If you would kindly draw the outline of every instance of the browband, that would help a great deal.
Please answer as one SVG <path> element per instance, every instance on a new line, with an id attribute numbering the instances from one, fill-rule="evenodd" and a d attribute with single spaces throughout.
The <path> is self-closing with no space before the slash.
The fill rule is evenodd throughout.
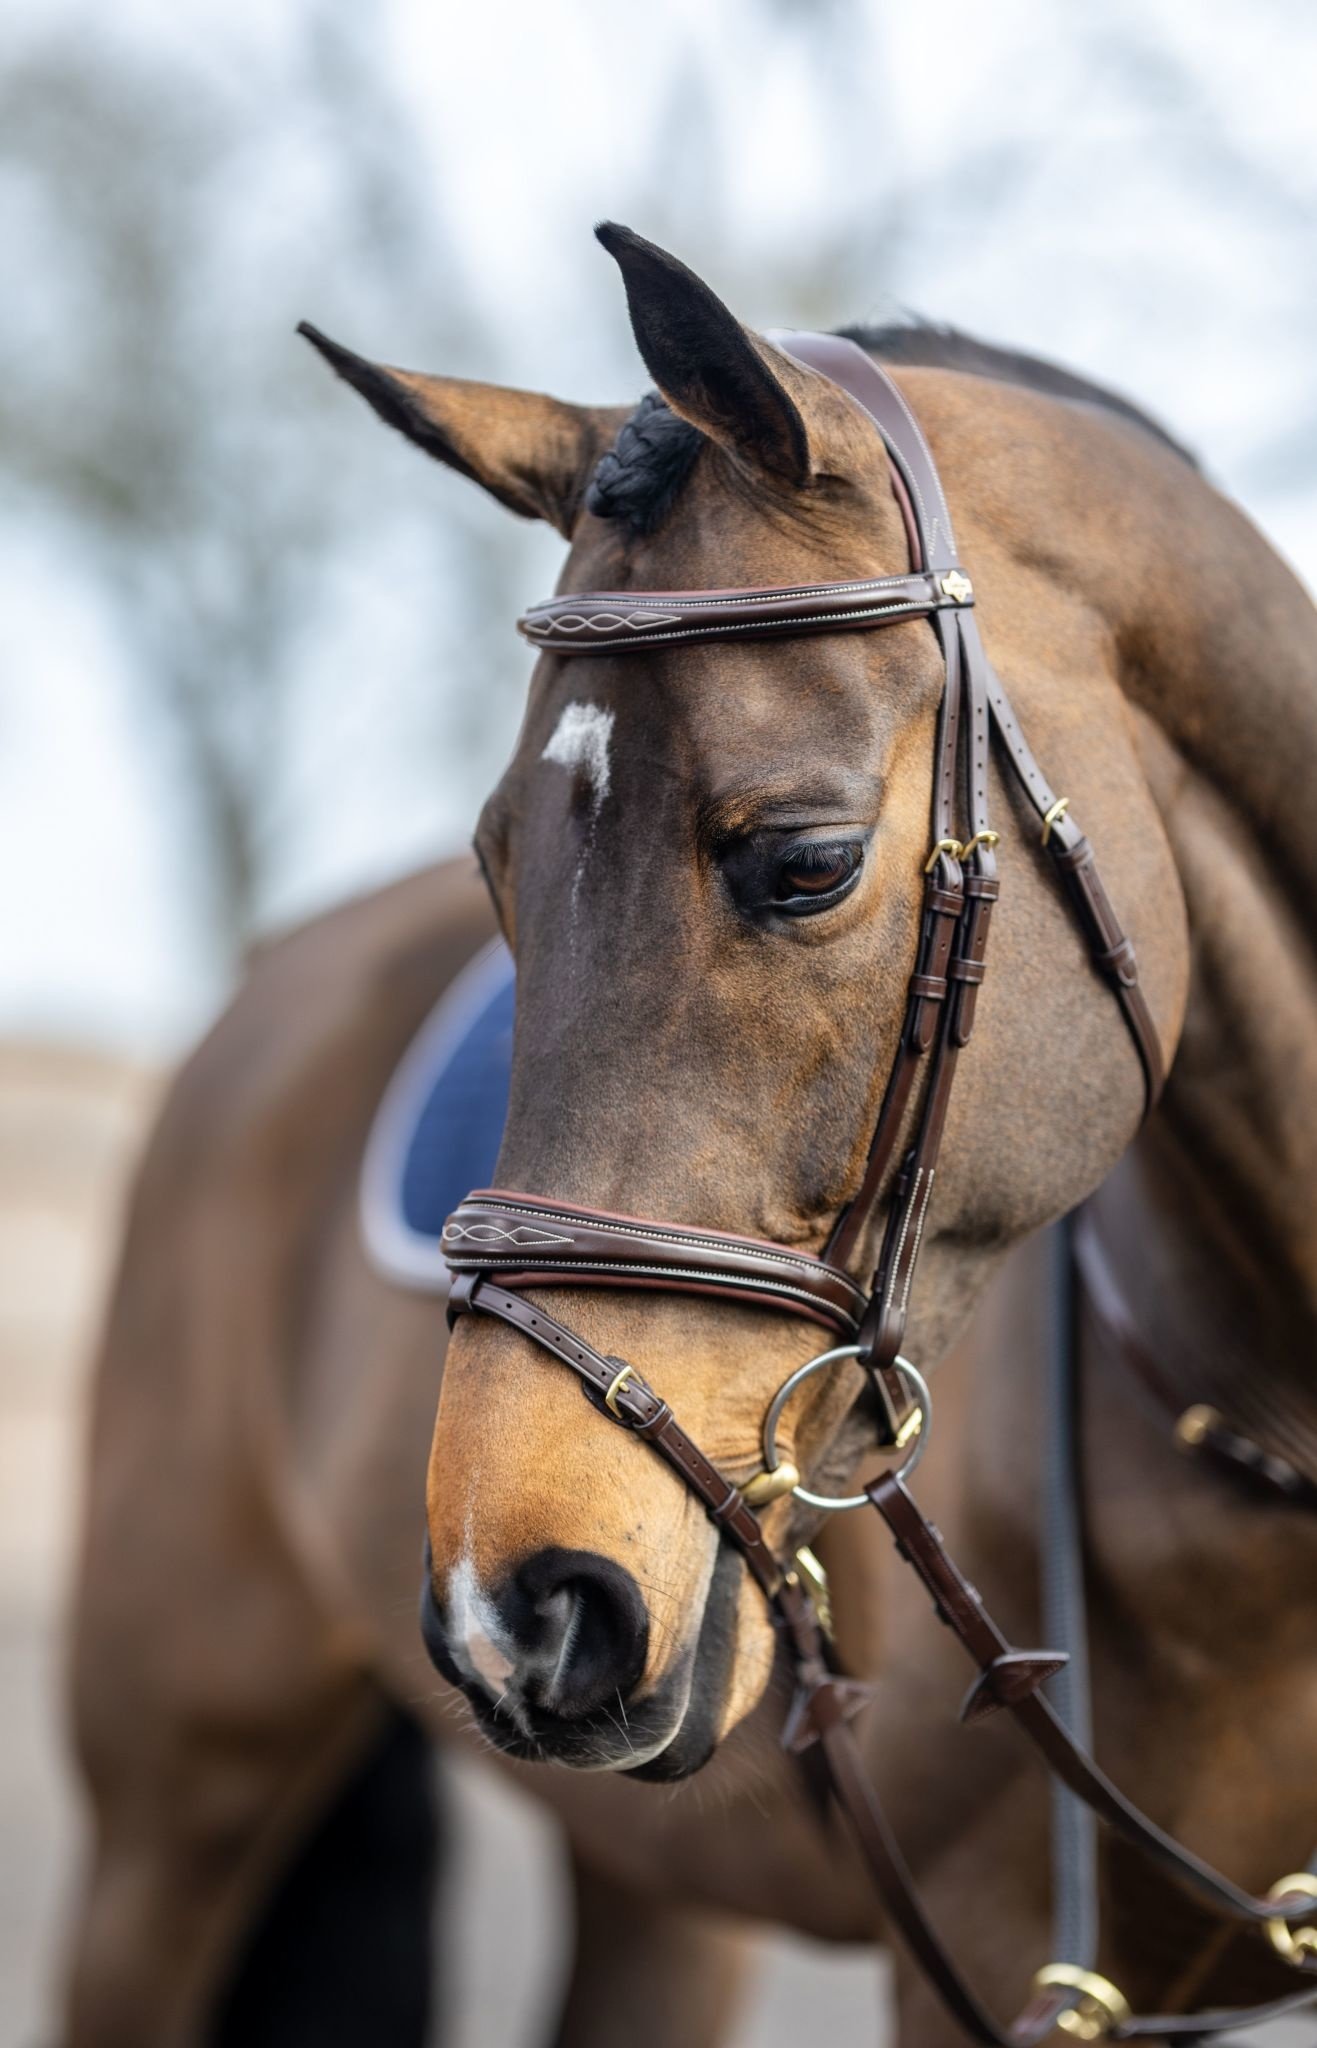
<path id="1" fill-rule="evenodd" d="M 953 568 L 938 575 L 922 572 L 877 578 L 753 589 L 668 592 L 631 590 L 563 594 L 534 604 L 516 621 L 519 632 L 542 650 L 573 655 L 624 650 L 641 645 L 706 642 L 723 638 L 763 637 L 862 629 L 973 603 L 970 580 Z"/>

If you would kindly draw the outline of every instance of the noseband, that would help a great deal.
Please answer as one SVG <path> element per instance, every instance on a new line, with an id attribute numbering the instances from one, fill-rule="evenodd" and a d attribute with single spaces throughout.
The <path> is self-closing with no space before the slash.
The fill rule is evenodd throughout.
<path id="1" fill-rule="evenodd" d="M 1038 1687 L 1065 1659 L 1009 1645 L 904 1487 L 932 1420 L 927 1386 L 900 1353 L 958 1058 L 971 1037 L 998 883 L 987 799 L 991 739 L 1039 822 L 1040 846 L 1053 862 L 1096 967 L 1112 990 L 1142 1066 L 1146 1111 L 1156 1103 L 1164 1078 L 1161 1051 L 1134 957 L 1069 805 L 1045 780 L 983 647 L 941 484 L 924 436 L 897 386 L 859 346 L 835 336 L 796 334 L 773 337 L 794 358 L 838 384 L 868 415 L 883 440 L 911 551 L 909 574 L 763 589 L 570 593 L 533 605 L 518 627 L 542 651 L 569 656 L 726 640 L 874 629 L 909 618 L 928 618 L 946 663 L 935 745 L 931 826 L 918 941 L 899 1042 L 857 1189 L 836 1220 L 821 1257 L 734 1234 L 601 1212 L 509 1190 L 472 1193 L 445 1224 L 442 1244 L 454 1277 L 448 1315 L 492 1314 L 572 1369 L 599 1412 L 647 1441 L 696 1495 L 764 1592 L 794 1662 L 797 1688 L 784 1739 L 793 1749 L 820 1742 L 833 1787 L 890 1912 L 942 1998 L 972 2038 L 993 2048 L 1027 2048 L 1061 2023 L 1087 2036 L 1200 2039 L 1308 2001 L 1310 1991 L 1253 2012 L 1136 2019 L 1107 1980 L 1059 1964 L 1039 1973 L 1030 2005 L 1005 2029 L 981 2007 L 932 1928 L 863 1770 L 848 1724 L 848 1682 L 834 1674 L 799 1570 L 779 1563 L 753 1510 L 791 1491 L 812 1510 L 873 1504 L 980 1671 L 962 1710 L 968 1719 L 1005 1707 L 1072 1793 L 1220 1910 L 1279 1929 L 1307 1962 L 1313 1951 L 1286 1924 L 1312 1910 L 1296 1879 L 1263 1900 L 1244 1892 L 1171 1840 L 1117 1790 L 1069 1734 Z M 750 1303 L 823 1324 L 834 1345 L 792 1373 L 770 1406 L 764 1430 L 765 1469 L 743 1489 L 732 1485 L 681 1428 L 668 1405 L 626 1361 L 603 1354 L 526 1297 L 522 1289 L 566 1285 L 664 1290 Z M 905 1463 L 844 1502 L 810 1493 L 775 1447 L 784 1403 L 803 1379 L 846 1357 L 863 1367 L 875 1398 L 880 1443 L 905 1450 Z M 888 1202 L 877 1267 L 863 1286 L 848 1269 L 883 1196 Z"/>

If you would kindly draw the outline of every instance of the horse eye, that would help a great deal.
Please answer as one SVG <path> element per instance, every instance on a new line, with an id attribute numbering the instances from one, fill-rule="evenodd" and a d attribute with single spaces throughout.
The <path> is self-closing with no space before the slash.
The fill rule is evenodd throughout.
<path id="1" fill-rule="evenodd" d="M 848 891 L 858 877 L 863 857 L 862 842 L 819 841 L 799 843 L 787 849 L 777 864 L 771 907 L 798 916 L 827 907 Z"/>

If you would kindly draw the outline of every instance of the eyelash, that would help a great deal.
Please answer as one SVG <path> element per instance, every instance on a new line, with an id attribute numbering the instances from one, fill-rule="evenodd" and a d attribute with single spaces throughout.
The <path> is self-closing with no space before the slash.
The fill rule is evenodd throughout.
<path id="1" fill-rule="evenodd" d="M 844 870 L 831 886 L 816 891 L 806 888 L 788 894 L 778 893 L 771 900 L 771 908 L 788 915 L 801 916 L 829 907 L 847 893 L 858 878 L 863 862 L 864 847 L 860 842 L 828 841 L 805 841 L 786 849 L 778 860 L 775 886 L 780 892 L 785 878 L 792 872 L 806 876 L 813 871 L 824 877 L 840 865 Z"/>

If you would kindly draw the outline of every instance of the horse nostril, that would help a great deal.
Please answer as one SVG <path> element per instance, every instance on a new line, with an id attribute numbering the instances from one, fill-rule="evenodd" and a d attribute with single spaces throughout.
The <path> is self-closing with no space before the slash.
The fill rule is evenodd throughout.
<path id="1" fill-rule="evenodd" d="M 553 1548 L 536 1553 L 518 1569 L 506 1606 L 506 1616 L 525 1652 L 518 1662 L 522 1694 L 531 1704 L 565 1719 L 583 1716 L 630 1692 L 641 1677 L 647 1649 L 648 1617 L 638 1586 L 624 1567 L 594 1553 Z"/>

